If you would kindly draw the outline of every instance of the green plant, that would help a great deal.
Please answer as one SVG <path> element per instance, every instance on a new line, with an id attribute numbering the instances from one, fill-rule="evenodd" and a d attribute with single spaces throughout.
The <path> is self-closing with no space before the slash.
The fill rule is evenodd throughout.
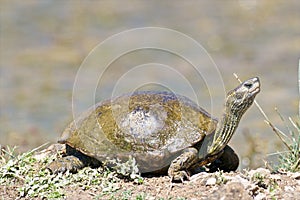
<path id="1" fill-rule="evenodd" d="M 142 193 L 136 196 L 136 200 L 145 200 L 146 198 L 146 194 L 144 193 Z"/>
<path id="2" fill-rule="evenodd" d="M 223 171 L 219 171 L 215 173 L 216 183 L 219 184 L 217 185 L 226 184 L 228 180 L 226 178 L 223 173 Z"/>
<path id="3" fill-rule="evenodd" d="M 260 172 L 255 172 L 251 177 L 251 181 L 256 185 L 262 188 L 266 189 L 272 194 L 276 193 L 276 189 L 278 188 L 278 184 L 276 180 L 271 178 L 270 175 L 271 174 Z"/>
<path id="4" fill-rule="evenodd" d="M 37 160 L 33 157 L 33 153 L 39 149 L 45 145 L 43 145 L 30 151 L 17 156 L 15 152 L 16 148 L 16 147 L 11 148 L 9 147 L 5 148 L 8 150 L 2 149 L 1 148 L 1 153 L 0 158 L 1 156 L 0 177 L 0 183 L 6 182 L 10 179 L 16 179 L 20 181 L 24 181 L 25 180 L 27 175 L 31 175 L 34 174 L 34 166 Z"/>
<path id="5" fill-rule="evenodd" d="M 131 190 L 127 190 L 123 192 L 122 193 L 122 200 L 129 200 L 132 195 L 132 191 Z"/>
<path id="6" fill-rule="evenodd" d="M 24 196 L 33 197 L 37 197 L 37 196 L 49 198 L 53 198 L 62 197 L 63 195 L 59 190 L 60 184 L 64 185 L 59 181 L 59 177 L 55 177 L 50 175 L 45 169 L 38 170 L 42 164 L 50 161 L 50 157 L 45 158 L 39 161 L 34 157 L 34 153 L 41 148 L 47 144 L 45 144 L 28 152 L 18 155 L 15 154 L 16 147 L 13 148 L 7 147 L 7 150 L 2 149 L 1 159 L 0 176 L 0 183 L 9 183 L 13 184 L 18 182 L 21 186 L 18 190 L 21 197 L 26 197 Z"/>
<path id="7" fill-rule="evenodd" d="M 143 183 L 143 179 L 140 174 L 137 165 L 135 158 L 134 158 L 131 156 L 129 156 L 128 160 L 125 162 L 123 162 L 119 159 L 109 159 L 104 165 L 113 166 L 112 169 L 118 173 L 122 178 L 126 178 L 138 184 L 142 184 Z"/>
<path id="8" fill-rule="evenodd" d="M 286 151 L 280 153 L 279 156 L 279 162 L 277 166 L 275 166 L 276 171 L 277 170 L 285 170 L 294 172 L 299 171 L 300 171 L 300 125 L 299 121 L 297 122 L 289 117 L 289 121 L 291 124 L 290 126 L 288 123 L 281 114 L 277 111 L 281 119 L 286 126 L 288 131 L 288 134 L 285 133 L 281 131 L 273 125 L 270 122 L 269 124 L 280 139 L 286 149 Z"/>
<path id="9" fill-rule="evenodd" d="M 87 167 L 74 174 L 67 172 L 64 174 L 51 174 L 47 168 L 45 167 L 57 157 L 57 155 L 45 156 L 39 159 L 36 155 L 40 155 L 36 151 L 42 147 L 42 146 L 17 156 L 15 152 L 15 148 L 6 148 L 1 150 L 0 159 L 0 184 L 13 185 L 17 185 L 20 197 L 31 198 L 36 198 L 36 197 L 49 199 L 56 198 L 63 198 L 65 195 L 65 187 L 79 187 L 84 190 L 89 189 L 93 192 L 98 193 L 101 197 L 101 195 L 114 192 L 120 189 L 118 174 L 109 170 L 107 167 L 94 169 Z"/>
<path id="10" fill-rule="evenodd" d="M 265 179 L 267 178 L 265 175 L 259 172 L 256 172 L 251 179 L 254 183 L 260 187 L 265 188 L 265 190 L 268 186 L 266 183 Z"/>

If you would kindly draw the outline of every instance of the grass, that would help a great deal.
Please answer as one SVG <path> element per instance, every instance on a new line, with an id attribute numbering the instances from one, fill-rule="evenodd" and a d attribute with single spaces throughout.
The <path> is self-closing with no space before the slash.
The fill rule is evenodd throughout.
<path id="1" fill-rule="evenodd" d="M 112 194 L 120 189 L 120 185 L 119 184 L 120 180 L 119 176 L 121 176 L 139 184 L 143 183 L 143 179 L 136 173 L 136 167 L 135 162 L 132 158 L 128 162 L 122 163 L 117 163 L 115 171 L 105 167 L 101 167 L 94 169 L 87 167 L 74 174 L 68 172 L 64 174 L 51 174 L 46 166 L 55 159 L 57 159 L 57 155 L 47 156 L 40 158 L 37 157 L 35 153 L 45 145 L 42 146 L 25 153 L 17 155 L 15 153 L 16 148 L 11 148 L 1 149 L 0 160 L 0 185 L 10 187 L 17 187 L 19 197 L 33 198 L 37 197 L 49 199 L 58 198 L 63 198 L 65 195 L 65 187 L 78 187 L 84 190 L 90 190 L 99 196 L 107 194 Z"/>
<path id="2" fill-rule="evenodd" d="M 283 123 L 286 125 L 287 133 L 285 133 L 279 129 L 269 122 L 266 123 L 268 123 L 279 138 L 285 148 L 285 152 L 280 152 L 279 157 L 279 162 L 277 166 L 275 166 L 275 170 L 280 171 L 282 170 L 287 171 L 297 172 L 300 171 L 300 125 L 299 120 L 298 118 L 298 122 L 289 117 L 289 121 L 288 121 L 276 110 Z"/>

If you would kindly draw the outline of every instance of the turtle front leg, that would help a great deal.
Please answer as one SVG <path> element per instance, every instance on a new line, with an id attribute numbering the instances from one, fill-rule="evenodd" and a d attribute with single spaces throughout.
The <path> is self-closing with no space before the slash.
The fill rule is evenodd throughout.
<path id="1" fill-rule="evenodd" d="M 235 171 L 238 168 L 239 164 L 239 159 L 237 155 L 234 151 L 230 146 L 226 145 L 224 149 L 222 154 L 208 166 L 207 166 L 210 172 L 214 172 L 220 170 L 224 171 L 225 172 Z"/>
<path id="2" fill-rule="evenodd" d="M 84 168 L 82 167 L 86 167 L 85 166 L 84 162 L 77 157 L 72 155 L 68 156 L 67 156 L 54 161 L 47 166 L 47 170 L 48 169 L 53 173 L 55 174 L 60 173 L 64 173 L 67 171 L 69 171 L 73 173 L 77 172 L 78 170 Z"/>
<path id="3" fill-rule="evenodd" d="M 171 181 L 182 181 L 182 183 L 184 179 L 189 179 L 189 172 L 187 171 L 189 167 L 198 162 L 198 150 L 195 148 L 188 148 L 184 150 L 182 154 L 177 157 L 177 158 L 173 160 L 169 167 L 168 172 L 169 177 L 171 177 Z"/>

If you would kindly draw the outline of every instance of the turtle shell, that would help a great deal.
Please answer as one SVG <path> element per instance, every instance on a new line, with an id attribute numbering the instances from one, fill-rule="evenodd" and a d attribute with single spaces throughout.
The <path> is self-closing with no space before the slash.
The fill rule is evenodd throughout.
<path id="1" fill-rule="evenodd" d="M 203 109 L 189 99 L 183 96 L 168 92 L 135 92 L 137 93 L 123 95 L 119 97 L 101 102 L 92 107 L 84 114 L 70 124 L 63 133 L 59 141 L 61 143 L 65 143 L 86 155 L 102 161 L 113 158 L 126 159 L 130 155 L 136 159 L 140 172 L 149 172 L 158 170 L 170 165 L 172 160 L 182 153 L 184 149 L 194 146 L 202 142 L 205 136 L 214 132 L 217 124 L 217 120 L 213 118 Z"/>

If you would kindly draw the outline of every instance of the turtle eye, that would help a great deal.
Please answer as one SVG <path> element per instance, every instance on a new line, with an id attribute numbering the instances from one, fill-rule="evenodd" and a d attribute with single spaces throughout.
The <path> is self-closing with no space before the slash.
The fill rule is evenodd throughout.
<path id="1" fill-rule="evenodd" d="M 245 82 L 247 83 L 244 83 L 244 86 L 248 89 L 250 89 L 253 85 L 253 84 L 249 82 Z"/>

